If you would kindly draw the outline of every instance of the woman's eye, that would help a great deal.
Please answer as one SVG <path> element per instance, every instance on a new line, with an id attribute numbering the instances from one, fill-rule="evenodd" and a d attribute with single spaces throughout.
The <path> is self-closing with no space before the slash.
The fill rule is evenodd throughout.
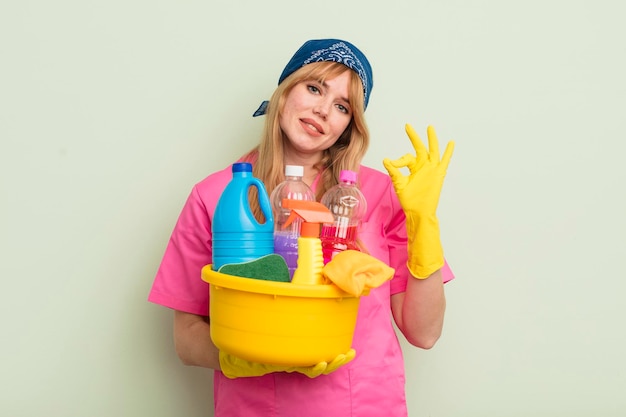
<path id="1" fill-rule="evenodd" d="M 309 91 L 315 94 L 319 94 L 320 92 L 319 88 L 317 86 L 313 85 L 308 85 L 307 87 Z"/>
<path id="2" fill-rule="evenodd" d="M 338 104 L 337 107 L 341 112 L 348 114 L 349 112 L 348 108 L 340 104 Z"/>

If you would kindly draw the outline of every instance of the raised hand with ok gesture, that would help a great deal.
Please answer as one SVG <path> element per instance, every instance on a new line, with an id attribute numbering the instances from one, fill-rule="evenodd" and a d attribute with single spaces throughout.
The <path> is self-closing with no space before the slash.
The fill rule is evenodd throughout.
<path id="1" fill-rule="evenodd" d="M 383 163 L 391 178 L 395 190 L 406 216 L 406 224 L 408 239 L 408 259 L 407 264 L 412 275 L 419 279 L 425 279 L 444 265 L 443 251 L 440 240 L 439 223 L 436 215 L 436 211 L 445 176 L 454 148 L 454 142 L 450 141 L 447 145 L 442 158 L 440 158 L 438 139 L 433 126 L 427 126 L 428 150 L 411 125 L 407 124 L 405 128 L 415 150 L 415 155 L 407 154 L 395 160 L 384 158 Z M 409 175 L 404 175 L 400 170 L 406 167 L 409 171 Z"/>

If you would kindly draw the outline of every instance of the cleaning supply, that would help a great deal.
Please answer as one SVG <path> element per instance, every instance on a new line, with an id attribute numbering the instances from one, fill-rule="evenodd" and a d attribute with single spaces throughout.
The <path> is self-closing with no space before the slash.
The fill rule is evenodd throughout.
<path id="1" fill-rule="evenodd" d="M 240 359 L 256 363 L 292 367 L 311 367 L 324 361 L 328 364 L 326 371 L 334 367 L 333 362 L 351 350 L 361 297 L 354 297 L 334 285 L 298 285 L 291 282 L 277 282 L 233 276 L 214 271 L 208 264 L 201 271 L 201 279 L 208 283 L 210 292 L 209 315 L 211 319 L 210 336 L 212 341 L 219 350 Z M 244 369 L 239 376 L 244 376 Z"/>
<path id="2" fill-rule="evenodd" d="M 280 255 L 274 254 L 269 254 L 255 260 L 241 263 L 231 264 L 225 264 L 220 267 L 218 272 L 234 276 L 280 282 L 290 282 L 289 270 L 285 261 Z"/>
<path id="3" fill-rule="evenodd" d="M 445 262 L 440 237 L 439 223 L 436 215 L 436 211 L 445 176 L 454 148 L 454 141 L 448 143 L 443 155 L 440 160 L 439 146 L 436 134 L 432 125 L 427 128 L 429 151 L 425 146 L 411 125 L 407 124 L 405 128 L 416 152 L 415 156 L 408 154 L 394 161 L 384 158 L 383 163 L 391 178 L 395 190 L 406 217 L 406 226 L 408 238 L 408 255 L 407 266 L 412 275 L 419 279 L 424 279 L 443 266 Z M 409 176 L 402 175 L 400 168 L 409 167 Z"/>
<path id="4" fill-rule="evenodd" d="M 324 283 L 322 272 L 324 265 L 322 251 L 322 245 L 319 237 L 321 224 L 327 222 L 332 222 L 334 218 L 328 209 L 322 204 L 317 202 L 292 200 L 285 199 L 282 205 L 292 211 L 284 227 L 288 227 L 290 223 L 298 219 L 302 220 L 300 235 L 298 239 L 298 258 L 297 267 L 292 279 L 292 283 L 314 285 Z"/>
<path id="5" fill-rule="evenodd" d="M 367 201 L 357 185 L 357 173 L 349 170 L 342 170 L 339 177 L 340 182 L 325 192 L 320 202 L 329 209 L 334 217 L 332 222 L 323 224 L 320 236 L 325 264 L 329 262 L 336 253 L 346 250 L 360 250 L 356 241 L 359 226 L 367 210 Z"/>
<path id="6" fill-rule="evenodd" d="M 330 262 L 325 265 L 322 272 L 325 278 L 336 285 L 347 293 L 356 297 L 367 294 L 370 289 L 378 287 L 387 281 L 393 278 L 396 269 L 390 267 L 383 262 L 370 255 L 354 250 L 347 250 L 336 254 Z"/>
<path id="7" fill-rule="evenodd" d="M 274 217 L 274 253 L 278 254 L 284 258 L 288 266 L 290 278 L 292 277 L 297 266 L 298 250 L 298 238 L 300 234 L 301 221 L 298 218 L 287 227 L 284 226 L 290 214 L 290 210 L 282 206 L 282 201 L 285 199 L 311 201 L 315 201 L 315 195 L 309 186 L 303 181 L 304 167 L 297 165 L 285 165 L 285 180 L 276 187 L 270 195 L 270 200 Z"/>
<path id="8" fill-rule="evenodd" d="M 252 175 L 252 164 L 245 163 L 233 163 L 232 168 L 233 177 L 222 193 L 217 203 L 212 220 L 212 268 L 217 271 L 223 265 L 251 261 L 272 253 L 274 249 L 273 237 L 274 223 L 268 194 L 262 181 Z M 255 218 L 249 203 L 249 189 L 256 186 L 259 205 L 266 221 L 262 224 Z"/>

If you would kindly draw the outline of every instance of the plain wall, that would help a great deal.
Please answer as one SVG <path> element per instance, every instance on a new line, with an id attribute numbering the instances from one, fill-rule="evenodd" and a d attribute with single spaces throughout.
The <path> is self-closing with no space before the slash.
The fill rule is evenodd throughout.
<path id="1" fill-rule="evenodd" d="M 373 143 L 364 163 L 381 170 L 383 157 L 394 158 L 412 150 L 403 128 L 408 121 L 425 137 L 426 125 L 434 124 L 442 143 L 454 138 L 457 144 L 441 199 L 439 213 L 446 256 L 458 278 L 446 286 L 448 305 L 444 335 L 434 349 L 423 352 L 404 343 L 410 416 L 623 416 L 626 412 L 625 259 L 626 212 L 624 155 L 626 122 L 626 48 L 625 3 L 621 1 L 357 1 L 300 3 L 289 1 L 60 1 L 24 0 L 0 5 L 0 304 L 2 321 L 0 415 L 16 417 L 211 416 L 212 394 L 211 371 L 182 366 L 172 349 L 172 312 L 145 300 L 174 223 L 192 185 L 256 144 L 263 120 L 249 117 L 261 101 L 269 97 L 288 58 L 307 38 L 343 37 L 361 47 L 373 64 L 375 83 L 367 116 Z"/>

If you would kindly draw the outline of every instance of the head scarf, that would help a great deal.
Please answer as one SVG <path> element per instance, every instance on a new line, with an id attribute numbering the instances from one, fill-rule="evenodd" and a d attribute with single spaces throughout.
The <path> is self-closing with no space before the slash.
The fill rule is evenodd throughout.
<path id="1" fill-rule="evenodd" d="M 314 62 L 331 61 L 340 63 L 344 65 L 357 73 L 362 82 L 364 95 L 364 108 L 367 108 L 371 91 L 373 87 L 373 80 L 372 69 L 369 62 L 363 53 L 355 46 L 349 42 L 337 39 L 320 39 L 318 40 L 310 40 L 304 43 L 296 52 L 287 64 L 279 78 L 278 84 L 298 69 L 306 65 Z M 269 101 L 264 101 L 259 108 L 253 115 L 255 117 L 265 114 Z"/>

